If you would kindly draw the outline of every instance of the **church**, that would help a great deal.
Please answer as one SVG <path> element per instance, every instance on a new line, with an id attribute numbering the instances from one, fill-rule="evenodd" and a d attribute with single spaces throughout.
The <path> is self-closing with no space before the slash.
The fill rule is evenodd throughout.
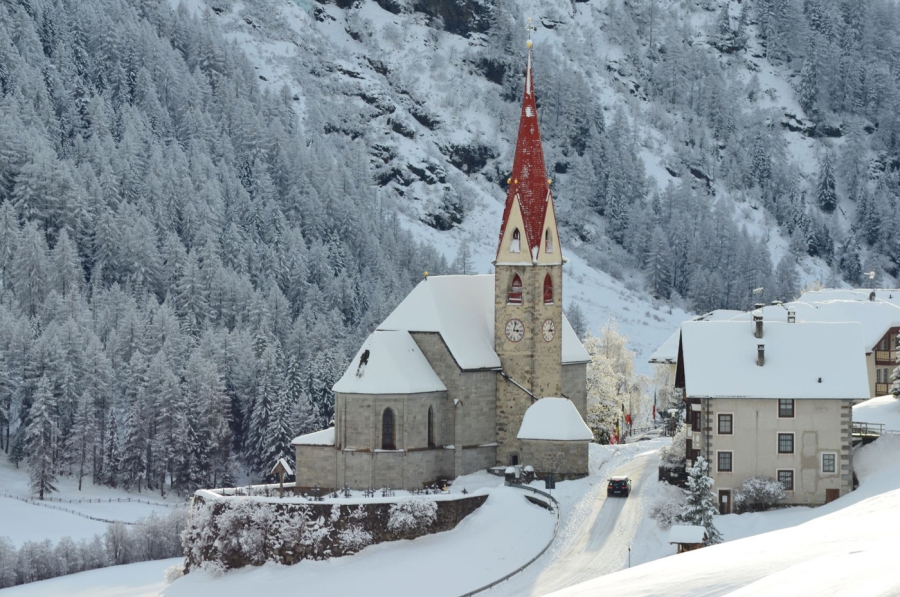
<path id="1" fill-rule="evenodd" d="M 334 427 L 295 438 L 297 486 L 412 489 L 496 466 L 531 465 L 539 476 L 552 472 L 556 479 L 583 477 L 588 474 L 588 446 L 593 437 L 586 423 L 586 370 L 590 358 L 562 311 L 563 258 L 539 132 L 530 43 L 516 150 L 501 224 L 493 275 L 426 276 L 366 340 L 334 388 L 335 398 Z"/>

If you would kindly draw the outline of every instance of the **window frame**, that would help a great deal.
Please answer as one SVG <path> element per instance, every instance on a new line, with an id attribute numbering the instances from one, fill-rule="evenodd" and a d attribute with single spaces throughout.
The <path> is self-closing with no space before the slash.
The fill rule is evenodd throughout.
<path id="1" fill-rule="evenodd" d="M 782 455 L 792 455 L 796 453 L 795 436 L 795 432 L 777 432 L 776 437 L 776 442 L 777 454 Z M 790 436 L 791 451 L 782 451 L 782 439 L 783 435 L 785 437 Z"/>
<path id="2" fill-rule="evenodd" d="M 783 491 L 787 492 L 791 492 L 795 491 L 795 475 L 793 469 L 776 469 L 776 480 L 782 484 Z M 790 477 L 790 488 L 784 488 L 784 482 L 781 478 L 781 473 L 788 473 Z"/>
<path id="3" fill-rule="evenodd" d="M 734 435 L 734 413 L 717 413 L 717 435 Z M 722 417 L 728 417 L 728 423 L 729 431 L 722 431 Z"/>
<path id="4" fill-rule="evenodd" d="M 553 281 L 551 275 L 547 273 L 544 280 L 543 295 L 543 301 L 545 305 L 550 305 L 554 304 Z M 548 298 L 548 290 L 549 292 L 549 301 Z"/>
<path id="5" fill-rule="evenodd" d="M 427 413 L 427 444 L 430 449 L 436 447 L 435 436 L 434 411 L 433 405 L 429 405 Z"/>
<path id="6" fill-rule="evenodd" d="M 732 473 L 734 468 L 734 459 L 732 450 L 723 450 L 715 452 L 717 456 L 716 463 L 716 472 L 728 473 Z M 727 454 L 728 455 L 729 467 L 725 469 L 721 467 L 722 462 L 721 457 Z"/>
<path id="7" fill-rule="evenodd" d="M 510 282 L 507 304 L 518 305 L 524 304 L 524 297 L 523 286 L 521 278 L 516 272 Z"/>
<path id="8" fill-rule="evenodd" d="M 518 228 L 514 228 L 511 238 L 510 245 L 509 249 L 511 253 L 521 253 L 521 234 Z"/>
<path id="9" fill-rule="evenodd" d="M 778 399 L 777 405 L 778 413 L 778 418 L 795 418 L 796 405 L 794 399 Z M 783 414 L 784 411 L 782 407 L 782 402 L 790 402 L 790 414 Z"/>
<path id="10" fill-rule="evenodd" d="M 545 231 L 545 253 L 550 254 L 554 252 L 552 236 L 548 227 Z"/>
<path id="11" fill-rule="evenodd" d="M 396 415 L 394 411 L 391 407 L 386 407 L 382 413 L 381 447 L 382 450 L 389 450 L 393 451 L 397 450 L 396 443 L 396 439 L 397 435 L 396 430 Z M 388 438 L 388 430 L 390 437 L 390 441 L 386 441 Z"/>
<path id="12" fill-rule="evenodd" d="M 702 431 L 702 415 L 701 411 L 696 411 L 692 409 L 690 410 L 691 416 L 691 432 L 698 432 Z"/>
<path id="13" fill-rule="evenodd" d="M 829 475 L 838 474 L 838 464 L 839 460 L 837 452 L 822 452 L 820 459 L 820 473 Z M 833 459 L 833 470 L 829 471 L 825 469 L 825 457 L 830 455 Z"/>

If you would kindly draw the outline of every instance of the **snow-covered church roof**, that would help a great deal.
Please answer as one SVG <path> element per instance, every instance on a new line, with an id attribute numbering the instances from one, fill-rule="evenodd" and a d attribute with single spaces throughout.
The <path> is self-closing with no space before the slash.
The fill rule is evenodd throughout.
<path id="1" fill-rule="evenodd" d="M 290 441 L 292 446 L 301 445 L 326 446 L 335 446 L 335 430 L 334 426 L 329 428 L 299 436 Z"/>
<path id="2" fill-rule="evenodd" d="M 426 358 L 408 332 L 402 330 L 394 331 L 379 330 L 369 335 L 343 375 L 333 387 L 334 392 L 354 394 L 406 394 L 445 391 L 446 387 L 434 371 Z"/>
<path id="3" fill-rule="evenodd" d="M 591 430 L 584 422 L 580 414 L 574 404 L 566 398 L 546 397 L 536 401 L 527 409 L 517 436 L 518 440 L 573 441 L 590 441 L 594 438 Z"/>
<path id="4" fill-rule="evenodd" d="M 435 332 L 440 334 L 458 365 L 462 370 L 500 369 L 500 360 L 494 349 L 494 274 L 473 275 L 431 276 L 419 283 L 377 329 L 382 330 L 401 330 L 411 332 Z M 589 362 L 590 358 L 564 314 L 562 324 L 562 363 L 567 364 Z"/>
<path id="5" fill-rule="evenodd" d="M 693 321 L 682 323 L 681 330 L 685 390 L 689 398 L 719 397 L 810 399 L 846 399 L 863 400 L 869 398 L 868 376 L 863 344 L 862 327 L 857 323 L 804 323 L 764 322 L 762 338 L 755 338 L 753 324 L 745 321 L 708 322 Z M 759 344 L 764 345 L 764 365 L 757 365 Z"/>

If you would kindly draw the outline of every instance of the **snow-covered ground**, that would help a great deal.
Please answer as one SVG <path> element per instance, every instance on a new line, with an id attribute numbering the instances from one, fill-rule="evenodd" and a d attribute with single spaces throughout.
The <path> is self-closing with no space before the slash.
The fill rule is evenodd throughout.
<path id="1" fill-rule="evenodd" d="M 0 590 L 0 595 L 5 597 L 155 597 L 165 588 L 164 571 L 168 568 L 182 562 L 181 557 L 164 560 L 154 561 L 118 566 L 95 570 Z M 198 593 L 196 597 L 203 597 L 208 593 Z"/>
<path id="2" fill-rule="evenodd" d="M 810 596 L 883 596 L 900 594 L 900 576 L 896 572 L 896 555 L 900 546 L 900 437 L 886 436 L 854 453 L 854 463 L 861 484 L 858 490 L 828 505 L 816 509 L 794 508 L 780 512 L 716 518 L 729 540 L 727 518 L 738 519 L 730 531 L 750 529 L 741 519 L 752 522 L 778 517 L 790 527 L 660 560 L 605 576 L 553 593 L 561 597 L 576 597 L 625 591 L 631 597 L 665 595 L 675 597 L 771 595 Z"/>
<path id="3" fill-rule="evenodd" d="M 0 537 L 8 537 L 14 545 L 19 546 L 26 541 L 41 541 L 48 539 L 54 543 L 67 535 L 75 540 L 91 538 L 95 535 L 101 535 L 106 531 L 107 523 L 90 519 L 61 509 L 71 510 L 90 517 L 127 522 L 134 522 L 153 513 L 164 516 L 176 508 L 183 508 L 188 505 L 184 499 L 177 496 L 163 498 L 157 493 L 136 493 L 92 484 L 89 478 L 83 480 L 82 492 L 77 490 L 77 479 L 61 476 L 56 484 L 58 489 L 44 505 L 25 502 L 5 496 L 5 494 L 25 498 L 31 497 L 28 485 L 28 472 L 23 468 L 17 469 L 4 458 L 0 458 Z M 90 503 L 76 500 L 102 500 Z"/>
<path id="4" fill-rule="evenodd" d="M 880 424 L 884 424 L 884 429 L 896 431 L 900 432 L 900 401 L 890 394 L 885 396 L 876 397 L 861 403 L 853 407 L 853 420 L 856 422 L 862 422 Z"/>

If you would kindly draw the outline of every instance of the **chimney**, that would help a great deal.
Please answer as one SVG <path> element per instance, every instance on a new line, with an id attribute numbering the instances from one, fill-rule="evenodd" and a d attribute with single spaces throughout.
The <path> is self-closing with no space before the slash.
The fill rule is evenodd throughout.
<path id="1" fill-rule="evenodd" d="M 796 314 L 794 310 L 793 309 L 789 309 L 787 313 L 787 322 L 790 323 L 795 323 L 796 321 Z"/>
<path id="2" fill-rule="evenodd" d="M 764 352 L 765 346 L 764 344 L 758 344 L 758 351 L 757 366 L 763 366 L 765 361 L 765 356 Z"/>
<path id="3" fill-rule="evenodd" d="M 762 311 L 755 311 L 753 314 L 753 321 L 755 325 L 755 330 L 754 334 L 757 339 L 761 339 L 763 336 L 763 320 Z"/>

